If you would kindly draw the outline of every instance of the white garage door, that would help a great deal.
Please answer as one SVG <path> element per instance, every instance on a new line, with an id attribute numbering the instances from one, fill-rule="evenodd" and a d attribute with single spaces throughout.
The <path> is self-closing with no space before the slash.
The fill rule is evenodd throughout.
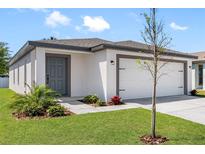
<path id="1" fill-rule="evenodd" d="M 123 99 L 129 99 L 142 98 L 151 97 L 152 95 L 152 80 L 153 80 L 149 71 L 142 67 L 142 65 L 138 64 L 137 65 L 136 59 L 120 58 L 119 61 L 119 94 L 122 98 Z M 164 73 L 163 74 L 159 80 L 157 87 L 157 96 L 164 96 L 179 95 L 183 95 L 184 93 L 184 65 L 183 63 L 173 62 L 168 62 L 161 70 L 160 74 Z M 160 65 L 164 64 L 166 62 L 161 62 Z M 145 61 L 141 60 L 141 64 Z M 148 61 L 146 60 L 146 62 L 150 62 Z"/>

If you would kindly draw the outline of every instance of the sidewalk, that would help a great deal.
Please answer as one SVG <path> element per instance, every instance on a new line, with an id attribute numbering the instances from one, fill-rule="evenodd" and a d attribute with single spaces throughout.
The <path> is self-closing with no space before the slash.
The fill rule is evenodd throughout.
<path id="1" fill-rule="evenodd" d="M 141 106 L 135 103 L 127 103 L 123 105 L 106 106 L 96 107 L 94 107 L 90 105 L 85 104 L 79 101 L 76 101 L 80 99 L 75 98 L 77 99 L 69 98 L 60 98 L 61 102 L 60 104 L 65 107 L 69 109 L 72 112 L 76 114 L 84 114 L 88 113 L 103 112 L 113 111 L 127 109 L 133 108 L 137 108 Z"/>

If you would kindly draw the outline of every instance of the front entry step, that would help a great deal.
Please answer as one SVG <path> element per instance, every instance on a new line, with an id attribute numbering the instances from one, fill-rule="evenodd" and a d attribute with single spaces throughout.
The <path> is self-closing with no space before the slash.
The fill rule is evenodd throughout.
<path id="1" fill-rule="evenodd" d="M 81 96 L 78 96 L 80 97 L 61 97 L 60 96 L 59 101 L 63 103 L 66 102 L 64 103 L 77 101 L 80 100 L 81 100 L 85 97 Z"/>

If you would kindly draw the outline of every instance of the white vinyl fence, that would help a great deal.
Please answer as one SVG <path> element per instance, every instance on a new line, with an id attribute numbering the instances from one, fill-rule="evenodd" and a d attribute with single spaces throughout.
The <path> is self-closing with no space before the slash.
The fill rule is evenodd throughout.
<path id="1" fill-rule="evenodd" d="M 0 77 L 0 88 L 8 88 L 9 86 L 9 77 L 5 76 L 7 77 Z"/>

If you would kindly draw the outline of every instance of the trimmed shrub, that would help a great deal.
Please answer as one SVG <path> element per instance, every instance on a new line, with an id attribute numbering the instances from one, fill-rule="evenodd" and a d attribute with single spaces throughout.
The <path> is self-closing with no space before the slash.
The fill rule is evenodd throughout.
<path id="1" fill-rule="evenodd" d="M 64 116 L 65 114 L 65 108 L 64 107 L 59 105 L 54 105 L 56 106 L 50 106 L 47 111 L 49 116 L 53 117 Z"/>
<path id="2" fill-rule="evenodd" d="M 42 107 L 35 104 L 32 104 L 24 106 L 23 110 L 23 114 L 24 112 L 26 116 L 31 116 L 29 117 L 38 116 L 44 116 L 45 115 L 45 111 Z"/>
<path id="3" fill-rule="evenodd" d="M 42 100 L 41 104 L 44 110 L 46 110 L 51 106 L 55 106 L 57 104 L 57 100 L 56 99 L 52 99 L 46 98 L 48 99 Z"/>
<path id="4" fill-rule="evenodd" d="M 85 96 L 83 99 L 83 102 L 87 104 L 92 104 L 96 106 L 106 106 L 106 102 L 102 101 L 100 98 L 95 95 L 87 95 L 89 96 Z"/>
<path id="5" fill-rule="evenodd" d="M 95 95 L 87 95 L 89 96 L 85 96 L 83 100 L 84 103 L 89 104 L 96 104 L 99 100 L 99 98 Z"/>
<path id="6" fill-rule="evenodd" d="M 193 90 L 190 92 L 192 96 L 196 96 L 197 92 L 197 90 L 193 89 L 195 90 Z"/>
<path id="7" fill-rule="evenodd" d="M 106 106 L 106 102 L 105 102 L 100 99 L 98 99 L 98 101 L 96 103 L 97 106 Z"/>

